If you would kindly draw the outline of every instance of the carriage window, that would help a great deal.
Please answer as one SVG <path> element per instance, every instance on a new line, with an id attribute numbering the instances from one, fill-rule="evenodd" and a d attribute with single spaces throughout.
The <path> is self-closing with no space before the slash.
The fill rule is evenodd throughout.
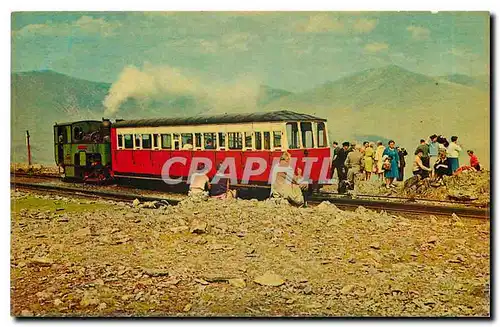
<path id="1" fill-rule="evenodd" d="M 171 149 L 172 145 L 171 144 L 171 134 L 161 134 L 161 145 L 162 149 Z"/>
<path id="2" fill-rule="evenodd" d="M 252 133 L 250 132 L 245 132 L 245 147 L 251 149 L 252 147 Z"/>
<path id="3" fill-rule="evenodd" d="M 201 148 L 202 144 L 201 137 L 201 133 L 195 133 L 195 147 L 197 148 Z"/>
<path id="4" fill-rule="evenodd" d="M 123 147 L 123 135 L 118 135 L 118 147 L 121 148 Z"/>
<path id="5" fill-rule="evenodd" d="M 326 135 L 325 126 L 323 122 L 319 122 L 318 124 L 317 122 L 317 139 L 318 147 L 326 147 L 327 145 L 327 139 Z"/>
<path id="6" fill-rule="evenodd" d="M 231 149 L 242 149 L 242 137 L 241 133 L 237 132 L 230 132 L 232 133 L 228 133 L 228 148 Z"/>
<path id="7" fill-rule="evenodd" d="M 140 134 L 135 134 L 135 147 L 141 147 L 141 138 Z"/>
<path id="8" fill-rule="evenodd" d="M 288 148 L 291 149 L 297 149 L 300 147 L 299 140 L 298 126 L 296 122 L 292 123 L 287 123 L 286 126 L 286 130 L 288 142 Z"/>
<path id="9" fill-rule="evenodd" d="M 225 148 L 225 133 L 219 133 L 219 147 L 221 148 Z"/>
<path id="10" fill-rule="evenodd" d="M 204 133 L 205 150 L 206 149 L 215 149 L 217 145 L 216 138 L 216 133 Z"/>
<path id="11" fill-rule="evenodd" d="M 182 140 L 183 149 L 192 149 L 193 147 L 193 143 L 192 134 L 190 133 L 183 133 L 181 134 Z"/>
<path id="12" fill-rule="evenodd" d="M 174 150 L 179 150 L 180 135 L 176 133 L 175 134 L 174 132 L 173 137 Z"/>
<path id="13" fill-rule="evenodd" d="M 125 134 L 124 137 L 124 144 L 126 149 L 132 149 L 133 147 L 133 139 L 132 134 Z"/>
<path id="14" fill-rule="evenodd" d="M 255 132 L 255 147 L 257 150 L 261 150 L 262 148 L 262 136 L 261 132 Z"/>
<path id="15" fill-rule="evenodd" d="M 273 133 L 273 147 L 276 148 L 281 148 L 281 132 L 275 131 Z"/>
<path id="16" fill-rule="evenodd" d="M 269 150 L 270 150 L 270 132 L 264 132 L 264 149 Z"/>
<path id="17" fill-rule="evenodd" d="M 312 129 L 312 123 L 308 122 L 302 122 L 304 123 L 300 123 L 301 132 L 302 136 L 302 143 L 304 147 L 309 148 L 313 148 L 314 146 L 313 134 Z"/>
<path id="18" fill-rule="evenodd" d="M 158 148 L 158 140 L 159 134 L 153 134 L 153 148 Z"/>
<path id="19" fill-rule="evenodd" d="M 142 134 L 142 148 L 145 149 L 151 149 L 152 146 L 151 141 L 151 134 Z"/>

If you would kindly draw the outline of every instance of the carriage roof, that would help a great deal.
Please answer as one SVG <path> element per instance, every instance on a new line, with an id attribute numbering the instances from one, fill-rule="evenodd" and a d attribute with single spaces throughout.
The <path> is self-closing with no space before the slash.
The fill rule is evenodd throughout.
<path id="1" fill-rule="evenodd" d="M 325 119 L 310 115 L 293 112 L 292 111 L 282 110 L 283 111 L 260 112 L 236 114 L 228 114 L 228 113 L 216 115 L 201 115 L 190 117 L 181 117 L 159 118 L 148 119 L 128 120 L 119 121 L 114 124 L 113 127 L 146 127 L 168 126 L 191 125 L 220 124 L 251 123 L 254 122 L 280 122 L 303 121 L 318 121 L 325 122 Z"/>

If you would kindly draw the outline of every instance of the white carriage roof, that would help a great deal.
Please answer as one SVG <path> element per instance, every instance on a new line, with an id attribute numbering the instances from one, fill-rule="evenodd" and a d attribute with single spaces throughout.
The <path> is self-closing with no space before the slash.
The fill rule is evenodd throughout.
<path id="1" fill-rule="evenodd" d="M 298 113 L 285 110 L 280 111 L 260 112 L 251 113 L 231 114 L 227 113 L 218 115 L 201 115 L 190 117 L 177 117 L 161 118 L 130 120 L 124 120 L 116 122 L 112 127 L 144 127 L 171 126 L 194 125 L 217 124 L 252 123 L 250 122 L 273 122 L 308 121 L 318 121 L 325 122 L 325 119 L 306 114 Z"/>

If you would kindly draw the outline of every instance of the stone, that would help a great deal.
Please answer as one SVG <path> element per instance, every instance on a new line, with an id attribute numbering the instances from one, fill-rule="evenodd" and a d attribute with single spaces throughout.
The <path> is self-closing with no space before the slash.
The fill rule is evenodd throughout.
<path id="1" fill-rule="evenodd" d="M 53 265 L 54 261 L 48 258 L 33 258 L 28 264 L 28 266 L 32 266 L 49 267 Z"/>
<path id="2" fill-rule="evenodd" d="M 99 300 L 95 298 L 91 295 L 86 292 L 80 302 L 80 306 L 85 307 L 91 306 L 95 306 L 99 304 Z"/>
<path id="3" fill-rule="evenodd" d="M 206 281 L 202 279 L 197 278 L 195 279 L 194 280 L 194 281 L 203 285 L 207 285 L 210 284 Z"/>
<path id="4" fill-rule="evenodd" d="M 194 220 L 191 224 L 190 232 L 196 234 L 202 234 L 206 232 L 207 224 L 207 223 L 199 221 L 200 220 Z"/>
<path id="5" fill-rule="evenodd" d="M 233 279 L 229 279 L 228 282 L 230 285 L 238 288 L 242 288 L 246 287 L 246 283 L 244 279 L 238 278 L 231 278 Z"/>
<path id="6" fill-rule="evenodd" d="M 36 295 L 39 299 L 44 300 L 48 299 L 54 295 L 50 292 L 48 292 L 44 290 L 44 291 L 37 292 Z"/>
<path id="7" fill-rule="evenodd" d="M 429 237 L 427 241 L 427 243 L 436 243 L 438 239 L 435 235 L 433 235 Z"/>
<path id="8" fill-rule="evenodd" d="M 380 244 L 377 242 L 373 242 L 375 243 L 370 244 L 370 248 L 376 249 L 380 249 Z"/>
<path id="9" fill-rule="evenodd" d="M 159 201 L 152 201 L 148 202 L 145 202 L 143 205 L 144 209 L 145 208 L 155 209 L 159 207 L 161 205 L 157 202 Z"/>
<path id="10" fill-rule="evenodd" d="M 262 275 L 254 279 L 254 282 L 260 285 L 265 286 L 272 286 L 276 287 L 284 284 L 285 280 L 280 276 L 270 271 L 267 271 Z"/>
<path id="11" fill-rule="evenodd" d="M 313 293 L 312 288 L 310 285 L 307 285 L 303 290 L 304 294 L 309 295 Z"/>
<path id="12" fill-rule="evenodd" d="M 146 268 L 144 268 L 142 269 L 144 273 L 152 277 L 168 276 L 169 274 L 169 272 L 165 269 Z"/>
<path id="13" fill-rule="evenodd" d="M 174 233 L 181 233 L 188 230 L 189 228 L 186 226 L 180 226 L 176 227 L 173 227 L 169 229 Z"/>
<path id="14" fill-rule="evenodd" d="M 132 295 L 128 295 L 126 294 L 127 295 L 123 295 L 121 298 L 122 301 L 127 301 L 133 297 Z"/>
<path id="15" fill-rule="evenodd" d="M 346 295 L 352 292 L 354 288 L 354 285 L 348 284 L 350 285 L 346 285 L 340 290 L 341 294 Z"/>
<path id="16" fill-rule="evenodd" d="M 20 315 L 24 317 L 30 317 L 34 316 L 33 312 L 30 311 L 25 309 L 26 310 L 22 310 Z"/>
<path id="17" fill-rule="evenodd" d="M 116 240 L 115 240 L 114 244 L 117 245 L 126 243 L 132 240 L 131 239 L 131 238 L 127 236 L 125 236 L 120 238 Z"/>
<path id="18" fill-rule="evenodd" d="M 132 203 L 132 204 L 134 207 L 138 207 L 140 203 L 141 202 L 137 199 L 135 199 Z"/>

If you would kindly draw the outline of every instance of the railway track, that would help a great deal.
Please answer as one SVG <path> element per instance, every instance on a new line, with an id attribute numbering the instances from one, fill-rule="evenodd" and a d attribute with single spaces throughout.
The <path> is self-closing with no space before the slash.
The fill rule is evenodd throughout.
<path id="1" fill-rule="evenodd" d="M 10 185 L 16 189 L 25 190 L 42 191 L 45 193 L 49 193 L 59 195 L 76 196 L 97 199 L 104 199 L 116 201 L 132 201 L 136 199 L 142 202 L 158 201 L 166 204 L 175 205 L 177 204 L 182 200 L 169 198 L 152 196 L 136 193 L 113 192 L 93 189 L 86 189 L 56 185 L 41 184 L 37 183 L 15 182 Z"/>
<path id="2" fill-rule="evenodd" d="M 393 202 L 363 199 L 357 199 L 342 197 L 334 197 L 322 195 L 315 195 L 308 199 L 309 204 L 316 205 L 324 201 L 330 202 L 343 209 L 353 210 L 360 206 L 377 211 L 383 210 L 389 212 L 405 213 L 414 215 L 431 214 L 439 216 L 449 216 L 454 213 L 460 217 L 466 218 L 485 219 L 489 219 L 490 215 L 489 208 L 462 207 L 450 206 L 427 205 L 419 203 L 397 202 Z M 138 193 L 128 192 L 113 192 L 95 189 L 96 188 L 88 189 L 36 183 L 16 182 L 11 182 L 11 187 L 23 190 L 31 190 L 60 195 L 77 196 L 89 198 L 97 198 L 118 201 L 131 201 L 138 198 L 141 202 L 152 201 L 164 202 L 173 205 L 177 204 L 182 200 L 156 196 L 146 195 Z"/>

